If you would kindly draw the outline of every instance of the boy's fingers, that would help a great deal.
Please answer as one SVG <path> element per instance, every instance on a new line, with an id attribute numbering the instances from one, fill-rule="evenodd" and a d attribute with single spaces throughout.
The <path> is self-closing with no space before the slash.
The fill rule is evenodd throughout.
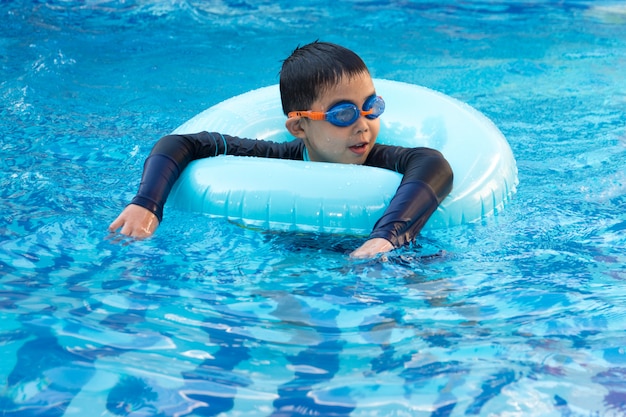
<path id="1" fill-rule="evenodd" d="M 115 232 L 120 226 L 116 220 L 109 225 L 108 230 L 111 232 Z"/>

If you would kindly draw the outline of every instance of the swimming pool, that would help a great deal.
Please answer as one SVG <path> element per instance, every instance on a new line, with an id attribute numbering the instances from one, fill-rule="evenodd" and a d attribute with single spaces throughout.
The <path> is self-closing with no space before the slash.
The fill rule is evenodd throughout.
<path id="1" fill-rule="evenodd" d="M 354 1 L 335 2 L 233 1 L 28 1 L 0 2 L 1 119 L 0 232 L 0 408 L 4 415 L 89 416 L 293 416 L 626 415 L 626 101 L 626 9 L 618 1 L 436 2 Z M 373 261 L 352 261 L 345 255 L 361 241 L 350 237 L 264 233 L 170 209 L 154 239 L 120 245 L 107 240 L 106 227 L 136 191 L 143 161 L 155 140 L 202 110 L 238 93 L 276 83 L 280 62 L 296 46 L 318 38 L 343 44 L 361 54 L 374 76 L 427 86 L 471 104 L 492 119 L 507 137 L 517 159 L 520 181 L 515 199 L 498 216 L 478 224 L 424 233 L 414 246 Z"/>

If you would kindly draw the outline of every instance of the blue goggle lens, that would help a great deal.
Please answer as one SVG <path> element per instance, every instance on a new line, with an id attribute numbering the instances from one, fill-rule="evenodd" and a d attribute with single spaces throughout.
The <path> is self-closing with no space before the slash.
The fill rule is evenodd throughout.
<path id="1" fill-rule="evenodd" d="M 384 113 L 385 107 L 385 103 L 381 96 L 373 95 L 365 101 L 362 112 L 354 103 L 338 103 L 326 112 L 325 119 L 326 120 L 334 125 L 341 127 L 349 126 L 356 122 L 361 115 L 365 115 L 366 118 L 371 119 L 375 119 Z"/>

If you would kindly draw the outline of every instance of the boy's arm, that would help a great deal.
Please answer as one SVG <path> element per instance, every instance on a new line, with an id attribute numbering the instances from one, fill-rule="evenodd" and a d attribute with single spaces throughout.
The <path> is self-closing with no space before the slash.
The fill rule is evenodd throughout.
<path id="1" fill-rule="evenodd" d="M 233 137 L 216 133 L 202 132 L 197 134 L 181 135 L 169 135 L 164 137 L 157 142 L 145 162 L 141 181 L 138 192 L 130 203 L 109 227 L 110 232 L 119 229 L 122 234 L 139 238 L 148 237 L 154 233 L 163 216 L 163 208 L 173 186 L 187 165 L 194 160 L 221 155 L 255 156 L 275 158 L 296 159 L 302 159 L 302 144 L 297 142 L 279 143 Z"/>
<path id="2" fill-rule="evenodd" d="M 365 164 L 393 170 L 404 174 L 400 185 L 383 216 L 378 220 L 374 227 L 368 239 L 386 239 L 395 249 L 411 242 L 420 231 L 441 202 L 449 193 L 452 189 L 453 175 L 451 167 L 439 151 L 427 148 L 406 148 L 381 145 L 377 145 L 372 151 Z M 380 247 L 385 247 L 378 240 Z"/>

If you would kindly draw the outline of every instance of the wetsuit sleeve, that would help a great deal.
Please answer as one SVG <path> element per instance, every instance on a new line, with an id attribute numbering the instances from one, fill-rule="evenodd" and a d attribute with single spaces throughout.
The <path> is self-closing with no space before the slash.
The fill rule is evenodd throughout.
<path id="1" fill-rule="evenodd" d="M 408 148 L 380 145 L 376 145 L 368 157 L 366 165 L 375 166 L 396 171 L 403 174 L 402 181 L 384 214 L 376 223 L 369 238 L 383 238 L 389 241 L 396 248 L 412 242 L 441 202 L 452 190 L 453 174 L 452 169 L 441 153 L 433 149 L 425 148 Z"/>
<path id="2" fill-rule="evenodd" d="M 144 164 L 142 177 L 138 192 L 131 202 L 147 209 L 156 215 L 160 223 L 163 217 L 163 208 L 173 186 L 187 165 L 194 160 L 222 155 L 251 156 L 273 158 L 302 160 L 304 144 L 299 140 L 283 143 L 234 137 L 213 132 L 202 132 L 197 134 L 179 135 L 169 135 L 162 138 L 156 143 Z"/>

